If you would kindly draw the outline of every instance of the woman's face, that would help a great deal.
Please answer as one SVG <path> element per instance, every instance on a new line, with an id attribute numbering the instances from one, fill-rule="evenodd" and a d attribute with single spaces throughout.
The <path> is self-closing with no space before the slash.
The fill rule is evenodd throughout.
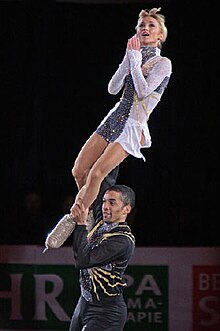
<path id="1" fill-rule="evenodd" d="M 162 40 L 163 36 L 160 26 L 158 22 L 155 18 L 148 16 L 147 16 L 139 20 L 137 27 L 137 36 L 138 36 L 140 40 L 141 46 L 151 46 L 156 47 L 158 44 L 158 40 Z"/>

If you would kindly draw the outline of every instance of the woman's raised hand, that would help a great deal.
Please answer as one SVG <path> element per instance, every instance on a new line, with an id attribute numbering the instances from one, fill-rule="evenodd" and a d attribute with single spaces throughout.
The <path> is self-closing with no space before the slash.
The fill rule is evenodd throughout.
<path id="1" fill-rule="evenodd" d="M 128 40 L 127 45 L 127 49 L 132 50 L 140 50 L 140 41 L 138 37 L 136 36 L 138 35 L 135 35 L 129 39 Z"/>

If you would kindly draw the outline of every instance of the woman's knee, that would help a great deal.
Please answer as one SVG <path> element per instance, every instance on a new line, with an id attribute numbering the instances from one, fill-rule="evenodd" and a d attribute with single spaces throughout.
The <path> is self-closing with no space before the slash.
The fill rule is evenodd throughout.
<path id="1" fill-rule="evenodd" d="M 90 180 L 90 182 L 101 182 L 104 178 L 106 176 L 106 172 L 105 174 L 104 171 L 99 168 L 95 168 L 91 169 L 89 174 Z"/>
<path id="2" fill-rule="evenodd" d="M 85 179 L 88 173 L 88 171 L 79 166 L 78 165 L 76 162 L 72 169 L 72 174 L 74 178 L 78 181 L 81 181 Z"/>

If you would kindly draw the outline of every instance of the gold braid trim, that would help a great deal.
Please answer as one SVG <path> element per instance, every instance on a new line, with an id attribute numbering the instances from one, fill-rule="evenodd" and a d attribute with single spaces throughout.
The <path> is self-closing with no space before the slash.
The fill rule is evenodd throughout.
<path id="1" fill-rule="evenodd" d="M 97 294 L 96 284 L 95 284 L 93 272 L 91 271 L 90 275 L 93 286 L 94 292 L 96 296 L 98 301 L 100 300 L 99 297 L 98 292 Z"/>
<path id="2" fill-rule="evenodd" d="M 96 272 L 100 272 L 104 274 L 109 276 L 109 277 L 113 279 L 118 278 L 116 279 L 121 279 L 119 276 L 115 275 L 113 275 L 109 272 L 103 269 L 96 267 L 95 267 L 91 269 L 98 271 Z"/>
<path id="3" fill-rule="evenodd" d="M 149 119 L 149 113 L 150 113 L 148 109 L 144 100 L 141 100 L 142 106 L 145 111 L 147 118 L 147 122 Z M 158 101 L 160 100 L 157 95 L 157 93 L 153 92 L 149 95 L 149 97 L 157 100 Z"/>
<path id="4" fill-rule="evenodd" d="M 103 239 L 100 242 L 100 243 L 110 237 L 117 236 L 125 236 L 129 238 L 132 242 L 134 245 L 135 243 L 135 239 L 133 235 L 128 232 L 120 233 L 122 232 L 119 232 L 115 233 L 107 233 L 103 235 Z"/>
<path id="5" fill-rule="evenodd" d="M 104 222 L 102 219 L 101 221 L 99 221 L 89 233 L 88 232 L 87 238 L 91 238 L 91 237 L 93 234 L 97 229 L 97 228 L 101 226 Z"/>
<path id="6" fill-rule="evenodd" d="M 158 98 L 156 93 L 154 92 L 152 92 L 152 94 L 150 96 L 155 99 L 158 100 L 160 99 Z"/>
<path id="7" fill-rule="evenodd" d="M 111 293 L 107 292 L 107 291 L 103 285 L 100 280 L 99 281 L 97 277 L 92 271 L 93 276 L 95 280 L 100 286 L 102 288 L 103 292 L 109 296 L 118 296 L 118 293 Z M 97 296 L 97 293 L 96 294 Z"/>
<path id="8" fill-rule="evenodd" d="M 121 282 L 116 282 L 116 283 L 112 285 L 108 279 L 100 274 L 99 272 L 98 274 L 98 271 L 93 269 L 92 272 L 98 277 L 105 281 L 109 287 L 113 288 L 117 286 L 117 285 L 126 286 L 126 284 Z M 101 280 L 100 281 L 101 283 Z"/>
<path id="9" fill-rule="evenodd" d="M 129 228 L 130 229 L 128 225 L 122 224 L 118 224 L 117 228 L 118 227 L 125 228 Z"/>
<path id="10" fill-rule="evenodd" d="M 146 76 L 156 63 L 163 58 L 164 57 L 162 57 L 159 55 L 155 57 L 150 59 L 141 66 L 143 67 L 141 67 L 143 75 Z"/>

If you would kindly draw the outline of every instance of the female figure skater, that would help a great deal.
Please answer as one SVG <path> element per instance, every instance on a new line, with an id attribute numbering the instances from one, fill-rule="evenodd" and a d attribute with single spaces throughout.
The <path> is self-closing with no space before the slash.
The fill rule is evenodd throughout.
<path id="1" fill-rule="evenodd" d="M 108 90 L 110 94 L 116 94 L 123 89 L 123 93 L 120 99 L 85 143 L 75 161 L 72 173 L 74 177 L 79 191 L 74 204 L 71 209 L 70 217 L 74 220 L 74 213 L 77 217 L 77 208 L 83 204 L 85 209 L 92 208 L 92 204 L 96 200 L 103 179 L 129 155 L 146 160 L 141 152 L 141 148 L 149 148 L 152 144 L 147 122 L 150 115 L 160 100 L 163 93 L 168 83 L 172 70 L 171 61 L 166 57 L 160 56 L 161 48 L 167 37 L 167 29 L 165 25 L 165 17 L 158 13 L 160 9 L 154 8 L 150 10 L 141 10 L 136 27 L 136 34 L 128 40 L 126 52 L 122 62 L 108 84 Z M 64 230 L 59 245 L 63 243 L 66 235 Z M 73 221 L 71 227 L 75 226 Z M 57 228 L 57 233 L 61 233 Z"/>
<path id="2" fill-rule="evenodd" d="M 147 122 L 151 113 L 158 103 L 168 83 L 172 70 L 170 59 L 160 56 L 162 44 L 166 39 L 167 35 L 167 29 L 165 25 L 165 17 L 158 13 L 160 9 L 154 8 L 150 10 L 141 10 L 136 28 L 136 34 L 128 40 L 126 52 L 122 62 L 108 84 L 108 90 L 110 94 L 117 94 L 123 87 L 123 93 L 120 100 L 108 114 L 90 137 L 82 148 L 75 162 L 72 172 L 79 190 L 77 198 L 80 198 L 85 208 L 90 207 L 96 198 L 98 194 L 101 183 L 106 176 L 130 154 L 135 157 L 145 159 L 140 150 L 151 146 L 151 139 L 148 127 Z M 74 217 L 74 204 L 71 210 Z"/>

